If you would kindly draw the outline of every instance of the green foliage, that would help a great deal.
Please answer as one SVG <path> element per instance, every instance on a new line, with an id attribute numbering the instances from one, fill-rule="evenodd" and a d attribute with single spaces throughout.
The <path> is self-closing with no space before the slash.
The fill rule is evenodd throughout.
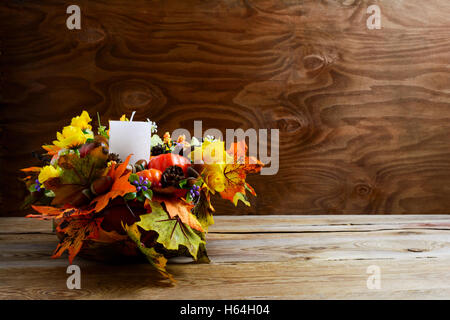
<path id="1" fill-rule="evenodd" d="M 149 248 L 145 247 L 141 240 L 141 234 L 138 228 L 136 223 L 128 227 L 125 223 L 123 226 L 129 237 L 137 246 L 139 250 L 143 253 L 152 266 L 156 268 L 160 273 L 163 276 L 170 279 L 172 281 L 174 281 L 173 277 L 167 272 L 165 267 L 168 260 L 160 253 L 156 252 L 154 248 Z"/>
<path id="2" fill-rule="evenodd" d="M 147 199 L 151 201 L 152 199 L 153 193 L 151 189 L 147 189 L 146 191 L 141 191 L 142 195 Z"/>
<path id="3" fill-rule="evenodd" d="M 106 138 L 107 139 L 109 139 L 109 137 L 106 126 L 102 126 L 100 120 L 100 116 L 98 112 L 97 111 L 98 123 L 98 134 Z"/>
<path id="4" fill-rule="evenodd" d="M 188 183 L 188 179 L 184 179 L 180 181 L 179 184 L 180 188 L 189 189 Z"/>
<path id="5" fill-rule="evenodd" d="M 101 160 L 89 155 L 82 158 L 75 152 L 71 151 L 63 155 L 61 155 L 58 161 L 58 165 L 62 170 L 61 175 L 57 178 L 48 179 L 44 184 L 46 189 L 54 192 L 55 196 L 52 205 L 65 205 L 77 197 L 82 190 L 89 188 L 92 182 L 98 178 L 101 177 L 105 166 L 105 161 Z"/>
<path id="6" fill-rule="evenodd" d="M 157 145 L 163 145 L 163 141 L 162 140 L 157 134 L 153 134 L 151 138 L 151 147 L 153 147 Z"/>
<path id="7" fill-rule="evenodd" d="M 44 196 L 49 198 L 53 198 L 55 197 L 55 193 L 51 190 L 44 190 Z"/>
<path id="8" fill-rule="evenodd" d="M 37 184 L 35 183 L 33 184 L 32 184 L 28 187 L 28 191 L 31 193 L 35 192 L 37 189 Z"/>
<path id="9" fill-rule="evenodd" d="M 151 200 L 153 196 L 153 193 L 151 189 L 150 190 L 151 183 L 152 182 L 148 181 L 147 190 L 141 190 L 137 192 L 127 194 L 125 197 L 125 200 L 131 200 L 136 199 L 141 202 L 144 202 L 146 199 Z M 128 181 L 132 184 L 136 186 L 140 185 L 139 184 L 140 178 L 137 174 L 133 173 L 129 177 Z"/>
<path id="10" fill-rule="evenodd" d="M 241 200 L 245 205 L 250 206 L 251 206 L 250 202 L 248 200 L 247 196 L 245 194 L 238 192 L 234 195 L 233 199 L 233 203 L 234 203 L 236 207 L 239 200 Z"/>
<path id="11" fill-rule="evenodd" d="M 207 254 L 207 253 L 206 249 L 205 244 L 201 244 L 199 247 L 197 263 L 210 263 L 210 260 Z"/>
<path id="12" fill-rule="evenodd" d="M 137 196 L 136 192 L 130 192 L 132 193 L 127 193 L 124 197 L 125 200 L 127 201 L 134 200 Z"/>
<path id="13" fill-rule="evenodd" d="M 212 214 L 213 210 L 210 203 L 206 197 L 204 191 L 200 192 L 200 197 L 192 210 L 192 212 L 197 218 L 203 228 L 203 229 L 208 230 L 208 227 L 214 223 L 213 215 Z"/>
<path id="14" fill-rule="evenodd" d="M 184 179 L 180 181 L 179 186 L 180 188 L 184 189 L 188 189 L 188 190 L 192 188 L 193 187 L 188 184 L 189 179 Z M 194 199 L 193 198 L 189 191 L 186 195 L 186 201 L 189 203 L 193 202 Z M 199 177 L 194 184 L 200 188 L 203 184 L 203 180 Z"/>
<path id="15" fill-rule="evenodd" d="M 61 183 L 65 184 L 90 185 L 91 182 L 101 176 L 105 165 L 105 162 L 95 158 L 95 157 L 88 155 L 82 158 L 75 153 L 68 153 L 60 157 L 58 161 L 58 165 L 63 169 L 60 178 Z"/>
<path id="16" fill-rule="evenodd" d="M 182 222 L 178 217 L 170 218 L 168 214 L 158 202 L 150 202 L 152 212 L 148 214 L 139 216 L 142 220 L 136 224 L 147 231 L 152 230 L 158 233 L 157 242 L 163 245 L 167 250 L 178 250 L 180 245 L 186 247 L 193 258 L 197 260 L 197 255 L 200 245 L 206 243 L 195 231 L 187 225 Z"/>
<path id="17" fill-rule="evenodd" d="M 128 181 L 132 184 L 137 184 L 139 181 L 139 176 L 136 174 L 134 173 L 130 175 Z"/>

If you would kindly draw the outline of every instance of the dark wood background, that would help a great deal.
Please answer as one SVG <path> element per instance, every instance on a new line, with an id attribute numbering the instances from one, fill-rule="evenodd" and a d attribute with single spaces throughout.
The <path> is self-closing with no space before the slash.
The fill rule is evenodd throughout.
<path id="1" fill-rule="evenodd" d="M 448 0 L 370 1 L 335 0 L 199 1 L 144 1 L 140 0 L 52 1 L 5 0 L 0 4 L 1 60 L 1 215 L 24 215 L 17 209 L 26 192 L 19 180 L 19 168 L 35 164 L 30 154 L 55 138 L 56 133 L 84 108 L 94 115 L 98 111 L 104 119 L 113 119 L 137 109 L 136 120 L 148 118 L 158 122 L 159 127 L 171 131 L 180 127 L 192 129 L 194 120 L 203 120 L 204 128 L 280 128 L 280 170 L 276 176 L 254 176 L 249 179 L 258 193 L 251 208 L 238 207 L 221 201 L 216 202 L 218 214 L 387 214 L 450 213 L 450 4 Z M 65 27 L 68 4 L 79 4 L 82 12 L 82 30 L 70 31 Z M 382 30 L 367 30 L 367 6 L 377 3 L 382 11 Z"/>

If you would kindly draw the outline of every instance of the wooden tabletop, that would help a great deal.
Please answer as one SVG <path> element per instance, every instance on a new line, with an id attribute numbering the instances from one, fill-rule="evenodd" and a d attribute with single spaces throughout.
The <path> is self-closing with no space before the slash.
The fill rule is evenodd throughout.
<path id="1" fill-rule="evenodd" d="M 157 279 L 148 264 L 108 265 L 76 258 L 74 263 L 81 267 L 81 290 L 69 290 L 66 285 L 68 260 L 64 258 L 50 259 L 51 254 L 56 245 L 56 237 L 51 231 L 51 222 L 19 218 L 0 218 L 0 299 L 370 299 L 446 299 L 450 298 L 450 216 L 439 215 L 371 216 L 343 216 L 218 216 L 208 235 L 207 249 L 211 260 L 211 264 L 196 264 L 178 260 L 170 261 L 168 268 L 178 282 L 173 286 Z M 377 290 L 377 278 L 381 286 Z"/>

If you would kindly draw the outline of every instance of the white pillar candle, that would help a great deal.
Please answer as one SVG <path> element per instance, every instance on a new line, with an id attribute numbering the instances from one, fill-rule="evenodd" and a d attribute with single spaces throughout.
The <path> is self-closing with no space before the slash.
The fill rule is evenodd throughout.
<path id="1" fill-rule="evenodd" d="M 149 162 L 151 145 L 151 122 L 127 121 L 109 121 L 109 152 L 118 154 L 121 160 L 124 161 L 129 154 L 133 154 L 130 160 L 130 164 L 134 165 L 138 160 L 143 159 Z"/>

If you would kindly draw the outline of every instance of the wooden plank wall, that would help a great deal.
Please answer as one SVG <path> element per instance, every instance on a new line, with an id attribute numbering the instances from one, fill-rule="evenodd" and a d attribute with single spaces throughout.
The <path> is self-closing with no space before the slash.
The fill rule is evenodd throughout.
<path id="1" fill-rule="evenodd" d="M 255 176 L 250 179 L 259 195 L 251 208 L 239 207 L 220 201 L 216 208 L 220 214 L 360 214 L 450 213 L 450 2 L 446 0 L 390 0 L 370 1 L 348 0 L 267 0 L 155 1 L 133 0 L 33 1 L 5 0 L 0 4 L 1 60 L 1 202 L 3 215 L 24 215 L 16 208 L 26 192 L 17 177 L 19 168 L 35 164 L 29 153 L 55 138 L 55 133 L 83 108 L 94 114 L 98 111 L 104 120 L 137 110 L 136 120 L 150 118 L 169 131 L 180 127 L 192 129 L 194 120 L 203 120 L 203 128 L 278 128 L 280 132 L 280 170 L 276 176 Z M 70 31 L 65 27 L 68 4 L 79 4 L 82 12 L 82 29 Z M 381 30 L 367 30 L 367 6 L 375 3 L 381 7 Z"/>

